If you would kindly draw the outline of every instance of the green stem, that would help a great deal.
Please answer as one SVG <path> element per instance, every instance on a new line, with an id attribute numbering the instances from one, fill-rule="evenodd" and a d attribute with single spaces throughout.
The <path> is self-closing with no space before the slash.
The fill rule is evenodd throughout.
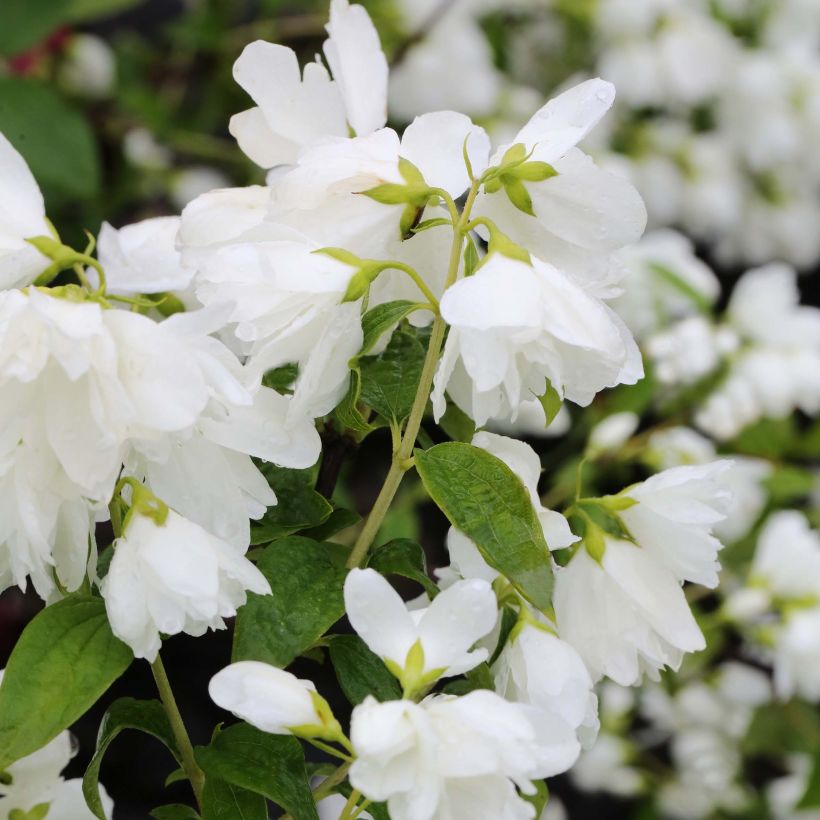
<path id="1" fill-rule="evenodd" d="M 350 762 L 353 759 L 347 754 L 341 752 L 330 745 L 314 738 L 305 738 L 307 742 L 330 755 L 342 760 Z"/>
<path id="2" fill-rule="evenodd" d="M 350 820 L 350 818 L 354 816 L 354 810 L 358 801 L 362 794 L 357 789 L 353 789 L 350 794 L 344 807 L 339 817 L 339 820 Z"/>
<path id="3" fill-rule="evenodd" d="M 358 567 L 363 563 L 389 509 L 405 473 L 412 465 L 412 454 L 428 401 L 446 330 L 446 324 L 441 316 L 437 314 L 433 323 L 428 347 L 415 399 L 399 447 L 394 451 L 389 470 L 375 503 L 354 545 L 347 562 L 348 568 Z M 455 225 L 448 270 L 444 290 L 451 286 L 457 278 L 464 239 L 472 208 L 479 190 L 479 181 L 474 181 L 471 186 L 461 216 Z"/>
<path id="4" fill-rule="evenodd" d="M 202 796 L 205 778 L 204 774 L 196 762 L 193 748 L 175 699 L 161 658 L 158 653 L 156 660 L 150 665 L 162 703 L 170 724 L 182 761 L 182 766 L 191 784 L 198 805 L 201 812 L 203 804 Z"/>
<path id="5" fill-rule="evenodd" d="M 397 261 L 391 261 L 387 263 L 388 269 L 394 269 L 404 273 L 411 277 L 411 278 L 433 308 L 434 312 L 438 312 L 438 300 L 416 270 L 410 266 Z"/>

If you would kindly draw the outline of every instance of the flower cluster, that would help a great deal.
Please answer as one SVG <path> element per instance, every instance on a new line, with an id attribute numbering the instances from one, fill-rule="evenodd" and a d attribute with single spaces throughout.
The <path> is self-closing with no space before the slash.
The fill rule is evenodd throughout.
<path id="1" fill-rule="evenodd" d="M 58 813 L 77 788 L 60 780 L 68 727 L 137 657 L 150 663 L 161 702 L 118 701 L 111 706 L 81 790 L 96 818 L 111 810 L 97 783 L 100 757 L 120 728 L 141 728 L 166 744 L 189 782 L 203 818 L 234 802 L 254 820 L 272 799 L 294 818 L 340 810 L 340 819 L 387 815 L 395 820 L 558 817 L 543 781 L 571 770 L 576 787 L 636 796 L 650 782 L 626 729 L 639 712 L 647 747 L 664 747 L 672 764 L 655 795 L 667 816 L 698 817 L 747 805 L 737 746 L 771 696 L 766 674 L 729 661 L 708 681 L 687 680 L 685 661 L 707 647 L 706 634 L 731 623 L 773 667 L 775 694 L 820 700 L 820 539 L 796 510 L 768 514 L 779 463 L 745 451 L 736 438 L 756 422 L 820 412 L 820 312 L 801 305 L 793 269 L 773 264 L 744 274 L 719 319 L 720 283 L 681 234 L 659 229 L 640 241 L 648 216 L 636 186 L 579 148 L 614 106 L 615 86 L 600 78 L 575 84 L 510 127 L 487 130 L 456 110 L 420 111 L 401 133 L 388 125 L 388 61 L 365 7 L 332 0 L 322 53 L 302 68 L 292 48 L 260 41 L 246 45 L 233 76 L 255 105 L 233 116 L 228 129 L 265 184 L 204 191 L 175 215 L 100 230 L 82 251 L 65 244 L 46 216 L 40 189 L 15 146 L 0 138 L 0 196 L 18 207 L 0 209 L 0 589 L 31 584 L 47 605 L 16 644 L 0 695 L 0 797 L 13 811 Z M 622 3 L 600 2 L 595 22 L 604 34 L 619 33 L 602 61 L 627 89 L 613 126 L 630 106 L 688 109 L 720 96 L 735 46 L 688 3 L 652 2 L 641 14 Z M 192 748 L 160 657 L 164 639 L 227 628 L 233 626 L 232 662 L 210 679 L 209 697 L 241 722 L 215 731 L 208 747 Z M 416 72 L 438 72 L 441 33 L 458 27 L 466 60 L 482 62 L 482 38 L 470 10 L 456 4 L 407 52 L 394 87 L 419 89 Z M 334 489 L 345 456 L 371 435 L 391 444 L 389 467 L 364 522 Z M 423 496 L 446 516 L 448 564 L 428 573 L 425 550 L 394 522 Z M 288 669 L 300 657 L 325 661 L 353 709 L 348 722 L 322 674 Z M 559 438 L 545 489 L 540 454 L 519 437 L 535 430 Z M 302 756 L 308 745 L 334 761 L 309 782 Z M 747 578 L 732 560 L 746 539 L 759 541 Z M 719 588 L 723 544 L 731 545 L 726 600 Z M 692 41 L 704 52 L 695 73 L 686 70 Z M 421 98 L 408 93 L 395 115 L 406 115 Z M 692 603 L 700 596 L 713 605 L 704 616 Z M 467 92 L 444 82 L 435 94 Z"/>
<path id="2" fill-rule="evenodd" d="M 451 4 L 446 14 L 425 16 L 415 3 L 399 2 L 406 30 L 416 33 L 418 41 L 400 63 L 391 103 L 396 115 L 408 120 L 430 105 L 454 105 L 488 120 L 499 133 L 506 133 L 518 109 L 555 87 L 585 74 L 606 77 L 620 90 L 614 116 L 592 137 L 596 153 L 635 184 L 647 202 L 653 227 L 682 226 L 689 235 L 712 245 L 722 261 L 758 264 L 780 259 L 808 269 L 820 259 L 817 231 L 820 167 L 810 156 L 820 128 L 820 61 L 817 57 L 820 34 L 815 3 L 800 0 L 750 2 L 686 0 L 653 0 L 643 3 L 615 0 L 584 4 L 516 2 L 512 8 L 484 0 L 464 0 Z M 497 20 L 504 20 L 505 73 L 498 70 L 492 42 L 484 31 L 498 31 Z M 430 79 L 450 59 L 454 29 L 459 29 L 460 52 L 445 84 Z M 477 98 L 472 90 L 479 86 L 486 91 Z"/>

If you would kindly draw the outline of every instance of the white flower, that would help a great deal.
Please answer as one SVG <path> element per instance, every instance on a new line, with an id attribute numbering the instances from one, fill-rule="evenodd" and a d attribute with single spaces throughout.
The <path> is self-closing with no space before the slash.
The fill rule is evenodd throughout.
<path id="1" fill-rule="evenodd" d="M 637 684 L 645 671 L 650 677 L 657 677 L 657 671 L 665 665 L 677 670 L 685 653 L 704 649 L 705 641 L 694 619 L 675 574 L 648 551 L 623 540 L 606 537 L 604 554 L 599 564 L 582 547 L 573 557 L 567 566 L 557 571 L 554 601 L 559 635 L 576 648 L 595 681 L 604 675 L 625 686 Z"/>
<path id="2" fill-rule="evenodd" d="M 348 0 L 331 0 L 329 22 L 326 28 L 329 36 L 323 45 L 323 49 L 334 78 L 339 88 L 347 115 L 347 121 L 356 134 L 361 135 L 373 132 L 385 124 L 387 117 L 387 87 L 388 69 L 386 57 L 382 52 L 378 34 L 364 6 L 348 4 Z"/>
<path id="3" fill-rule="evenodd" d="M 638 428 L 640 421 L 639 417 L 634 412 L 620 412 L 609 416 L 595 426 L 590 433 L 587 446 L 587 452 L 589 456 L 596 457 L 602 453 L 618 449 L 629 440 Z"/>
<path id="4" fill-rule="evenodd" d="M 598 731 L 597 697 L 592 689 L 593 682 L 580 656 L 572 646 L 555 635 L 546 624 L 525 622 L 521 628 L 515 628 L 493 668 L 496 691 L 508 700 L 525 703 L 550 713 L 564 721 L 575 731 L 584 747 L 592 746 Z"/>
<path id="5" fill-rule="evenodd" d="M 521 403 L 546 392 L 548 380 L 557 393 L 580 405 L 587 405 L 598 391 L 622 383 L 634 384 L 643 374 L 639 351 L 624 325 L 606 305 L 584 291 L 570 276 L 533 256 L 532 265 L 494 253 L 473 276 L 463 279 L 448 289 L 441 300 L 441 313 L 451 328 L 435 378 L 432 398 L 436 419 L 444 413 L 444 394 L 446 389 L 453 400 L 481 426 L 490 418 L 505 415 L 514 418 Z"/>
<path id="6" fill-rule="evenodd" d="M 811 415 L 820 411 L 820 309 L 800 305 L 795 270 L 785 265 L 773 264 L 745 273 L 735 288 L 727 311 L 730 324 L 748 343 L 732 364 L 728 376 L 708 398 L 696 415 L 696 423 L 707 432 L 720 439 L 732 438 L 748 425 L 764 417 L 783 418 L 798 408 Z"/>
<path id="7" fill-rule="evenodd" d="M 628 275 L 621 283 L 624 293 L 611 302 L 612 306 L 621 316 L 638 338 L 643 338 L 670 321 L 683 318 L 714 302 L 720 293 L 720 286 L 717 277 L 706 264 L 696 257 L 692 243 L 683 235 L 671 230 L 661 230 L 645 235 L 638 243 L 618 252 L 618 258 L 628 270 Z"/>
<path id="8" fill-rule="evenodd" d="M 484 32 L 463 3 L 455 3 L 445 10 L 443 17 L 421 41 L 410 47 L 403 59 L 391 70 L 389 89 L 389 109 L 393 118 L 407 122 L 426 112 L 449 109 L 460 111 L 472 117 L 485 117 L 494 113 L 502 91 L 502 75 L 495 65 L 492 50 Z M 403 11 L 412 13 L 419 5 L 405 2 Z M 417 21 L 417 28 L 423 27 L 426 21 L 421 19 Z"/>
<path id="9" fill-rule="evenodd" d="M 325 254 L 313 252 L 319 247 L 304 237 L 276 241 L 239 242 L 222 246 L 199 258 L 196 292 L 202 304 L 227 307 L 229 322 L 236 322 L 235 333 L 250 360 L 249 369 L 258 379 L 268 370 L 288 364 L 297 364 L 299 369 L 289 413 L 291 419 L 325 415 L 336 406 L 348 389 L 348 361 L 361 349 L 362 335 L 359 302 L 341 303 L 355 268 Z"/>
<path id="10" fill-rule="evenodd" d="M 680 582 L 686 580 L 713 588 L 717 586 L 719 565 L 716 554 L 723 546 L 711 533 L 713 527 L 725 518 L 731 496 L 722 479 L 731 466 L 731 462 L 719 461 L 704 465 L 675 467 L 657 474 L 621 492 L 620 497 L 638 502 L 619 512 L 621 519 L 636 542 L 671 571 Z"/>
<path id="11" fill-rule="evenodd" d="M 456 199 L 471 184 L 463 158 L 465 142 L 474 173 L 480 175 L 486 166 L 489 152 L 489 139 L 483 129 L 476 125 L 465 115 L 450 111 L 439 111 L 418 116 L 405 130 L 401 138 L 391 128 L 384 128 L 367 135 L 354 138 L 326 140 L 302 151 L 295 168 L 283 176 L 277 188 L 277 197 L 288 206 L 306 209 L 315 208 L 332 195 L 361 193 L 385 183 L 406 184 L 399 170 L 399 158 L 406 159 L 417 167 L 429 186 L 442 188 Z M 397 223 L 401 209 L 391 206 Z"/>
<path id="12" fill-rule="evenodd" d="M 776 694 L 784 699 L 799 696 L 811 702 L 820 702 L 820 606 L 815 605 L 813 608 L 795 611 L 787 616 L 784 625 L 776 631 L 774 662 Z M 809 571 L 804 567 L 803 572 Z"/>
<path id="13" fill-rule="evenodd" d="M 122 294 L 151 294 L 169 291 L 182 291 L 189 286 L 195 271 L 184 267 L 175 243 L 180 224 L 180 217 L 155 217 L 117 229 L 104 221 L 99 234 L 97 248 L 98 258 L 105 272 L 107 288 L 110 292 Z"/>
<path id="14" fill-rule="evenodd" d="M 227 189 L 230 184 L 230 179 L 223 171 L 207 166 L 192 166 L 181 169 L 171 178 L 170 197 L 175 208 L 180 211 L 199 196 L 217 189 Z"/>
<path id="15" fill-rule="evenodd" d="M 631 797 L 640 793 L 644 787 L 644 779 L 639 770 L 631 764 L 631 758 L 633 753 L 630 745 L 625 739 L 606 733 L 600 735 L 594 745 L 589 749 L 582 752 L 577 762 L 570 771 L 570 777 L 574 785 L 583 791 L 604 791 L 623 797 Z"/>
<path id="16" fill-rule="evenodd" d="M 60 82 L 71 92 L 80 96 L 92 99 L 104 98 L 112 92 L 116 79 L 116 58 L 112 49 L 105 40 L 95 35 L 83 33 L 73 33 L 64 53 L 65 57 L 59 66 L 58 77 Z"/>
<path id="17" fill-rule="evenodd" d="M 503 189 L 493 193 L 482 192 L 476 200 L 474 214 L 489 217 L 514 241 L 542 259 L 548 259 L 563 269 L 589 279 L 599 287 L 611 276 L 609 255 L 612 251 L 638 240 L 646 224 L 646 211 L 639 195 L 627 180 L 599 169 L 589 157 L 574 146 L 590 132 L 610 107 L 614 98 L 614 86 L 597 78 L 578 85 L 550 101 L 536 113 L 514 138 L 513 144 L 522 144 L 531 155 L 531 160 L 548 163 L 558 173 L 545 180 L 525 184 L 535 216 L 531 216 L 513 205 Z M 499 163 L 507 146 L 502 146 L 491 160 L 491 164 Z"/>
<path id="18" fill-rule="evenodd" d="M 16 812 L 24 815 L 38 805 L 49 804 L 48 818 L 56 817 L 60 820 L 91 820 L 94 816 L 88 808 L 82 794 L 82 781 L 78 779 L 65 781 L 61 776 L 61 772 L 69 763 L 75 752 L 69 731 L 64 731 L 40 749 L 8 766 L 5 771 L 11 782 L 0 782 L 0 817 L 9 818 Z M 113 810 L 113 802 L 101 785 L 99 788 L 106 818 L 110 818 Z M 0 680 L 4 673 L 0 669 Z"/>
<path id="19" fill-rule="evenodd" d="M 796 599 L 820 596 L 820 534 L 811 528 L 804 515 L 798 511 L 776 511 L 770 515 L 760 532 L 750 572 L 750 580 L 754 586 L 768 590 L 772 596 L 783 599 Z"/>
<path id="20" fill-rule="evenodd" d="M 357 5 L 350 6 L 346 0 L 332 0 L 330 7 L 329 39 L 324 43 L 324 51 L 333 75 L 332 81 L 326 68 L 318 61 L 307 64 L 301 77 L 295 51 L 283 46 L 257 41 L 247 46 L 234 66 L 234 77 L 258 105 L 231 118 L 230 130 L 244 152 L 255 162 L 265 168 L 294 163 L 301 149 L 315 141 L 328 137 L 347 137 L 349 125 L 361 137 L 383 126 L 386 120 L 387 64 L 379 44 L 378 35 L 364 7 Z"/>
<path id="21" fill-rule="evenodd" d="M 340 731 L 325 701 L 316 693 L 314 684 L 308 680 L 298 679 L 292 674 L 269 664 L 253 661 L 241 661 L 230 665 L 219 672 L 211 679 L 208 692 L 215 703 L 264 732 L 275 734 L 308 733 L 312 736 L 323 734 L 327 729 Z"/>
<path id="22" fill-rule="evenodd" d="M 661 383 L 689 385 L 694 383 L 715 370 L 726 355 L 731 353 L 740 345 L 736 335 L 730 328 L 716 326 L 703 316 L 691 316 L 652 336 L 647 341 L 645 350 L 653 362 L 655 375 Z"/>
<path id="23" fill-rule="evenodd" d="M 50 261 L 24 240 L 38 236 L 51 236 L 51 230 L 45 216 L 45 206 L 41 192 L 25 160 L 4 135 L 0 132 L 0 201 L 3 205 L 0 215 L 0 289 L 22 287 L 29 284 L 48 267 Z"/>
<path id="24" fill-rule="evenodd" d="M 548 714 L 509 703 L 490 691 L 478 690 L 463 697 L 434 696 L 418 704 L 408 701 L 377 702 L 371 696 L 354 709 L 351 724 L 351 738 L 356 755 L 350 774 L 351 783 L 370 799 L 387 801 L 391 816 L 397 820 L 470 820 L 481 815 L 516 820 L 531 820 L 533 808 L 517 795 L 515 786 L 529 794 L 532 780 L 565 771 L 576 759 L 579 748 L 571 731 Z"/>
<path id="25" fill-rule="evenodd" d="M 459 581 L 440 593 L 427 608 L 409 610 L 388 581 L 372 569 L 354 569 L 347 576 L 344 587 L 345 606 L 351 625 L 373 652 L 383 658 L 392 672 L 408 686 L 423 687 L 440 677 L 458 675 L 473 668 L 488 656 L 487 649 L 481 648 L 470 651 L 475 642 L 493 629 L 497 618 L 497 602 L 488 582 L 477 579 Z"/>
<path id="26" fill-rule="evenodd" d="M 245 603 L 247 590 L 260 594 L 270 594 L 269 584 L 259 570 L 245 558 L 243 553 L 170 509 L 163 524 L 135 509 L 122 537 L 116 540 L 110 567 L 101 587 L 112 631 L 133 649 L 135 656 L 154 662 L 160 647 L 160 633 L 172 635 L 182 632 L 197 636 L 209 629 L 224 629 L 224 618 L 234 616 L 238 608 Z"/>
<path id="27" fill-rule="evenodd" d="M 797 807 L 806 791 L 813 768 L 813 758 L 807 754 L 800 755 L 790 755 L 786 760 L 787 774 L 770 781 L 766 788 L 766 797 L 771 816 L 777 820 L 818 820 L 820 813 L 817 809 L 798 809 Z"/>

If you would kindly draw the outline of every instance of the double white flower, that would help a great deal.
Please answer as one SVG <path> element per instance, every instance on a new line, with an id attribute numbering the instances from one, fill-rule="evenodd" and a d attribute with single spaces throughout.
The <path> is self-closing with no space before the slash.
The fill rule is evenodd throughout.
<path id="1" fill-rule="evenodd" d="M 135 656 L 154 662 L 161 646 L 160 633 L 172 635 L 183 632 L 197 637 L 209 629 L 224 629 L 224 618 L 232 617 L 245 602 L 247 590 L 260 594 L 270 594 L 270 586 L 260 571 L 244 557 L 244 553 L 169 509 L 166 518 L 161 521 L 134 508 L 126 524 L 123 536 L 115 541 L 113 558 L 101 587 L 112 632 L 131 647 Z"/>
<path id="2" fill-rule="evenodd" d="M 418 704 L 404 700 L 380 703 L 370 696 L 354 710 L 351 721 L 351 738 L 356 758 L 350 770 L 350 782 L 370 799 L 387 801 L 391 816 L 397 820 L 469 820 L 489 816 L 512 820 L 532 820 L 535 809 L 516 793 L 516 785 L 525 795 L 533 791 L 532 781 L 567 770 L 577 758 L 579 747 L 572 732 L 562 722 L 549 714 L 510 703 L 489 690 L 478 690 L 459 698 L 435 695 Z"/>
<path id="3" fill-rule="evenodd" d="M 684 579 L 714 587 L 717 582 L 717 552 L 722 545 L 711 533 L 711 528 L 724 517 L 730 496 L 720 488 L 720 475 L 730 466 L 724 461 L 708 465 L 672 468 L 624 491 L 618 498 L 617 513 L 637 544 L 602 532 L 603 554 L 592 556 L 586 548 L 579 549 L 567 566 L 557 572 L 554 602 L 559 634 L 578 650 L 595 680 L 604 675 L 623 685 L 638 684 L 644 672 L 655 678 L 663 666 L 678 667 L 685 653 L 704 648 L 705 643 L 680 586 Z"/>
<path id="4" fill-rule="evenodd" d="M 451 328 L 434 383 L 433 398 L 436 419 L 445 411 L 445 392 L 481 426 L 493 417 L 515 417 L 523 403 L 546 392 L 550 385 L 563 397 L 586 406 L 600 390 L 621 383 L 634 384 L 643 374 L 640 352 L 617 314 L 583 288 L 568 274 L 534 256 L 530 264 L 494 252 L 473 276 L 461 280 L 447 290 L 441 301 L 441 313 Z"/>

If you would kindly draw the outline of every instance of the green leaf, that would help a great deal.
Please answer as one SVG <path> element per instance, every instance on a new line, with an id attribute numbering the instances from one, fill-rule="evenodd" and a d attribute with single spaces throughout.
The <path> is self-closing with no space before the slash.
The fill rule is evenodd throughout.
<path id="1" fill-rule="evenodd" d="M 182 804 L 168 804 L 156 808 L 149 812 L 149 816 L 158 820 L 199 820 L 200 816 L 194 809 L 189 806 Z"/>
<path id="2" fill-rule="evenodd" d="M 522 797 L 529 802 L 535 807 L 535 812 L 533 816 L 537 818 L 541 816 L 549 800 L 549 791 L 546 783 L 542 780 L 533 781 L 535 788 L 535 794 L 522 794 Z"/>
<path id="3" fill-rule="evenodd" d="M 453 440 L 461 441 L 469 443 L 475 435 L 476 429 L 475 422 L 453 402 L 449 401 L 445 412 L 438 423 L 442 430 Z"/>
<path id="4" fill-rule="evenodd" d="M 366 312 L 362 318 L 363 342 L 359 357 L 367 355 L 373 348 L 381 336 L 413 312 L 424 306 L 420 304 L 406 300 L 397 300 L 381 304 Z"/>
<path id="5" fill-rule="evenodd" d="M 206 775 L 206 786 L 213 776 L 232 786 L 262 795 L 290 813 L 294 820 L 318 820 L 305 765 L 303 750 L 298 740 L 293 737 L 268 734 L 241 722 L 216 734 L 209 746 L 196 748 L 196 759 Z M 233 820 L 243 815 L 235 814 L 229 816 Z"/>
<path id="6" fill-rule="evenodd" d="M 110 706 L 104 715 L 99 730 L 96 749 L 83 778 L 82 788 L 87 804 L 96 817 L 107 820 L 99 793 L 99 773 L 102 760 L 109 746 L 121 731 L 128 729 L 134 729 L 153 736 L 167 747 L 178 763 L 181 763 L 174 736 L 163 707 L 159 701 L 151 700 L 139 700 L 128 697 L 119 699 Z"/>
<path id="7" fill-rule="evenodd" d="M 805 791 L 795 809 L 808 809 L 820 807 L 820 752 L 815 751 L 815 754 L 811 771 L 808 780 Z"/>
<path id="8" fill-rule="evenodd" d="M 271 583 L 272 595 L 249 594 L 247 603 L 239 611 L 236 621 L 232 658 L 234 662 L 244 660 L 258 660 L 284 668 L 326 632 L 344 613 L 342 589 L 346 572 L 332 551 L 333 547 L 300 536 L 291 536 L 276 541 L 265 549 L 256 565 Z"/>
<path id="9" fill-rule="evenodd" d="M 141 4 L 145 0 L 68 0 L 64 4 L 66 8 L 67 21 L 74 22 L 81 22 L 109 17 Z"/>
<path id="10" fill-rule="evenodd" d="M 64 8 L 65 0 L 4 0 L 0 5 L 0 55 L 9 56 L 19 53 L 35 45 L 63 23 L 65 16 Z"/>
<path id="11" fill-rule="evenodd" d="M 268 820 L 268 814 L 266 800 L 262 795 L 227 782 L 210 773 L 206 779 L 203 792 L 203 803 L 202 820 Z"/>
<path id="12" fill-rule="evenodd" d="M 312 539 L 316 541 L 325 541 L 340 532 L 356 524 L 361 520 L 361 516 L 354 511 L 344 508 L 337 508 L 330 515 L 325 522 L 316 527 L 302 531 L 301 535 Z"/>
<path id="13" fill-rule="evenodd" d="M 492 673 L 489 665 L 485 662 L 483 662 L 476 667 L 466 673 L 464 678 L 457 679 L 449 682 L 443 687 L 443 691 L 447 694 L 462 696 L 476 690 L 483 689 L 495 691 L 495 685 Z"/>
<path id="14" fill-rule="evenodd" d="M 133 659 L 132 651 L 111 633 L 102 598 L 74 594 L 42 610 L 26 627 L 13 650 L 0 685 L 0 771 L 17 760 L 39 749 L 83 715 L 128 667 Z"/>
<path id="15" fill-rule="evenodd" d="M 330 637 L 329 644 L 330 657 L 340 686 L 345 695 L 353 705 L 359 704 L 370 694 L 380 701 L 400 699 L 402 695 L 401 687 L 396 679 L 388 670 L 383 661 L 370 650 L 357 635 L 336 635 Z"/>
<path id="16" fill-rule="evenodd" d="M 375 548 L 371 553 L 368 560 L 368 566 L 383 574 L 392 574 L 399 575 L 419 583 L 431 598 L 438 594 L 438 588 L 429 577 L 427 573 L 425 553 L 421 545 L 410 539 L 399 538 L 390 541 Z"/>
<path id="17" fill-rule="evenodd" d="M 519 478 L 504 462 L 484 450 L 466 443 L 450 442 L 415 452 L 415 466 L 428 492 L 454 526 L 474 541 L 487 562 L 510 580 L 525 597 L 541 610 L 550 606 L 553 583 L 553 574 L 549 550 L 528 492 Z"/>
<path id="18" fill-rule="evenodd" d="M 281 393 L 288 392 L 298 376 L 298 364 L 290 363 L 273 369 L 266 372 L 262 379 L 262 384 L 275 390 Z"/>
<path id="19" fill-rule="evenodd" d="M 361 373 L 358 367 L 351 369 L 348 392 L 334 411 L 334 415 L 339 424 L 345 429 L 359 434 L 362 438 L 376 428 L 369 423 L 358 408 L 361 392 Z"/>
<path id="20" fill-rule="evenodd" d="M 762 483 L 769 493 L 774 504 L 778 506 L 786 506 L 795 503 L 801 499 L 810 495 L 817 486 L 817 477 L 812 471 L 796 466 L 787 464 L 776 468 Z"/>
<path id="21" fill-rule="evenodd" d="M 399 331 L 394 334 L 386 350 L 378 356 L 365 358 L 361 362 L 362 385 L 361 390 L 361 400 L 385 418 L 400 424 L 410 414 L 423 368 L 425 356 L 425 348 L 416 336 L 410 333 Z"/>
<path id="22" fill-rule="evenodd" d="M 266 464 L 263 471 L 279 502 L 268 509 L 262 519 L 251 522 L 251 545 L 265 544 L 302 529 L 317 526 L 326 521 L 333 511 L 331 504 L 319 493 L 314 490 L 315 475 L 313 469 L 299 470 L 288 469 Z"/>
<path id="23" fill-rule="evenodd" d="M 100 171 L 98 151 L 92 131 L 84 117 L 75 110 L 48 86 L 35 80 L 17 77 L 0 77 L 0 130 L 25 158 L 48 201 L 63 199 L 90 199 L 98 194 L 100 183 Z M 14 0 L 0 3 L 0 33 L 9 31 L 1 19 L 8 8 L 19 4 Z M 36 12 L 32 9 L 26 13 L 33 16 Z"/>
<path id="24" fill-rule="evenodd" d="M 538 398 L 544 410 L 546 418 L 545 426 L 548 427 L 552 422 L 560 410 L 562 403 L 562 399 L 556 390 L 548 380 L 545 392 Z"/>
<path id="25" fill-rule="evenodd" d="M 503 187 L 510 201 L 516 208 L 529 215 L 534 217 L 535 215 L 531 198 L 523 182 L 515 177 L 505 175 L 503 178 Z"/>

